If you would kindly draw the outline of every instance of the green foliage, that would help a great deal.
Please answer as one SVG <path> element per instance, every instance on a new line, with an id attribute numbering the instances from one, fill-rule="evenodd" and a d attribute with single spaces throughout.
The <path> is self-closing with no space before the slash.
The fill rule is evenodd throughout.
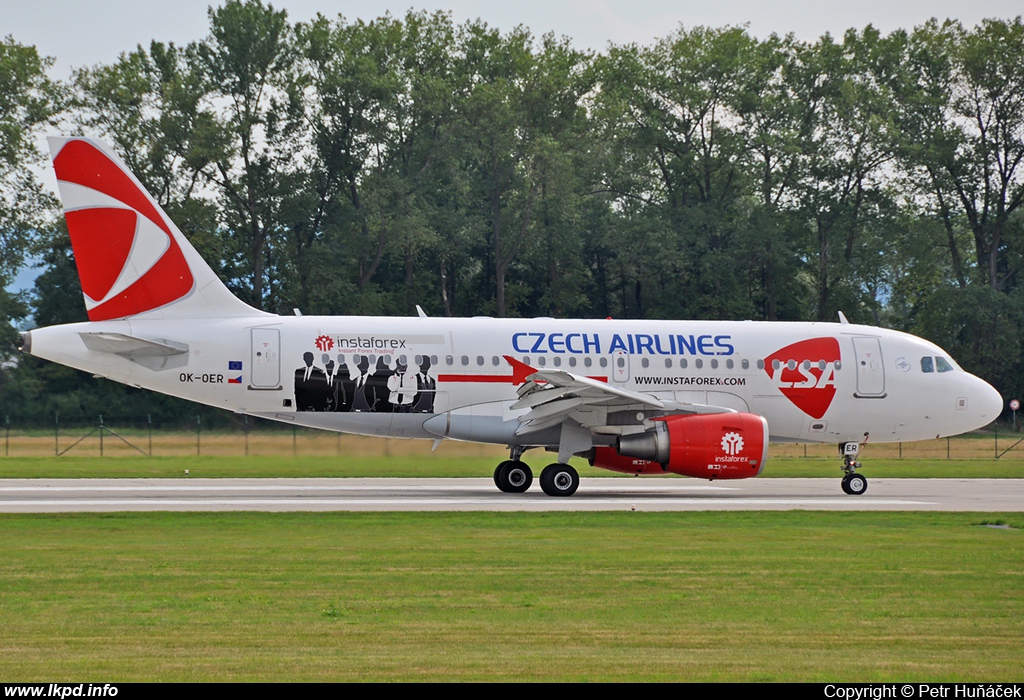
<path id="1" fill-rule="evenodd" d="M 967 371 L 985 377 L 1002 391 L 1007 398 L 1024 395 L 1024 292 L 1019 290 L 1010 294 L 1000 293 L 988 286 L 974 285 L 961 289 L 953 287 L 936 290 L 922 306 L 915 330 L 949 352 Z"/>
<path id="2" fill-rule="evenodd" d="M 210 10 L 208 37 L 183 47 L 156 42 L 75 75 L 73 121 L 86 132 L 107 137 L 225 282 L 247 302 L 276 312 L 409 315 L 418 303 L 432 315 L 464 315 L 833 320 L 841 310 L 852 320 L 924 333 L 1005 392 L 1017 392 L 1022 338 L 1020 276 L 1024 260 L 1024 23 L 989 19 L 974 28 L 938 21 L 885 35 L 870 26 L 809 42 L 774 35 L 760 40 L 739 27 L 681 27 L 649 45 L 611 46 L 599 56 L 577 50 L 565 39 L 535 36 L 524 26 L 504 32 L 478 21 L 456 26 L 449 14 L 415 12 L 368 21 L 321 17 L 297 24 L 262 0 L 232 0 Z M 14 66 L 0 90 L 4 119 L 0 154 L 38 155 L 12 146 L 59 107 L 60 89 L 45 80 L 45 62 L 8 38 L 1 58 Z M 47 233 L 47 273 L 32 303 L 40 322 L 73 318 L 75 291 L 66 241 Z M 4 183 L 5 203 L 20 192 L 36 192 L 12 228 L 0 210 L 1 283 L 22 263 L 45 206 L 18 161 L 19 184 Z M 23 316 L 27 300 L 0 292 L 0 315 Z"/>
<path id="3" fill-rule="evenodd" d="M 53 60 L 40 57 L 34 47 L 21 45 L 9 36 L 0 40 L 0 362 L 6 361 L 13 349 L 16 336 L 11 322 L 25 317 L 28 310 L 25 295 L 12 293 L 6 290 L 36 245 L 39 232 L 51 225 L 54 203 L 53 198 L 41 188 L 31 167 L 40 163 L 42 159 L 35 142 L 38 131 L 44 125 L 52 124 L 62 108 L 63 90 L 47 78 L 46 71 Z"/>

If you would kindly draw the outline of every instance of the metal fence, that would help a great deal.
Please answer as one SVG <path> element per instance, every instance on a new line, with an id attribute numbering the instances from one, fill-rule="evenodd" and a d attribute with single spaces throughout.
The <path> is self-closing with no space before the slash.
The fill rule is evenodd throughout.
<path id="1" fill-rule="evenodd" d="M 431 448 L 427 441 L 361 437 L 304 428 L 243 416 L 234 416 L 227 426 L 223 420 L 210 425 L 198 415 L 188 423 L 163 420 L 153 416 L 123 417 L 63 418 L 56 415 L 51 425 L 21 423 L 12 417 L 4 417 L 2 457 L 49 456 L 94 456 L 98 457 L 149 456 L 386 456 L 423 453 Z M 958 437 L 914 442 L 869 444 L 864 452 L 874 458 L 947 460 L 956 459 L 1024 459 L 1024 436 L 1005 425 Z M 771 458 L 837 459 L 837 446 L 830 444 L 774 444 L 769 447 Z M 505 449 L 492 445 L 465 446 L 461 449 L 482 456 L 501 456 Z"/>
<path id="2" fill-rule="evenodd" d="M 89 419 L 56 417 L 52 424 L 21 423 L 11 416 L 4 419 L 0 458 L 60 456 L 83 457 L 252 456 L 291 456 L 300 457 L 353 456 L 382 457 L 419 454 L 431 451 L 431 441 L 357 436 L 293 426 L 246 416 L 233 416 L 226 426 L 223 419 L 212 424 L 201 416 L 195 416 L 187 423 L 177 420 L 164 421 L 154 416 L 132 417 L 114 417 L 103 415 Z M 501 446 L 464 444 L 458 453 L 499 458 L 507 452 Z"/>

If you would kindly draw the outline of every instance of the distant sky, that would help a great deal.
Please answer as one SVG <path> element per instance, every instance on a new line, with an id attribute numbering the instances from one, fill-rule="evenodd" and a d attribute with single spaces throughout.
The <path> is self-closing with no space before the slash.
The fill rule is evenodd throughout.
<path id="1" fill-rule="evenodd" d="M 678 27 L 746 25 L 754 36 L 793 33 L 800 39 L 811 41 L 827 32 L 840 36 L 846 29 L 871 24 L 885 32 L 919 25 L 931 17 L 958 19 L 970 27 L 987 17 L 1012 18 L 1022 14 L 1021 0 L 845 0 L 839 3 L 826 0 L 733 0 L 726 2 L 696 0 L 515 0 L 508 2 L 473 0 L 449 0 L 445 2 L 372 0 L 281 0 L 268 4 L 287 10 L 291 21 L 307 21 L 319 13 L 332 18 L 340 14 L 349 19 L 371 20 L 387 12 L 400 17 L 409 9 L 450 11 L 457 23 L 478 18 L 505 31 L 521 23 L 538 36 L 550 31 L 570 37 L 577 48 L 603 50 L 609 42 L 646 44 Z M 42 54 L 56 58 L 53 77 L 67 79 L 72 68 L 113 62 L 120 53 L 155 40 L 184 44 L 205 37 L 208 28 L 207 7 L 223 3 L 197 0 L 0 0 L 0 36 L 12 35 L 19 43 L 35 45 Z"/>

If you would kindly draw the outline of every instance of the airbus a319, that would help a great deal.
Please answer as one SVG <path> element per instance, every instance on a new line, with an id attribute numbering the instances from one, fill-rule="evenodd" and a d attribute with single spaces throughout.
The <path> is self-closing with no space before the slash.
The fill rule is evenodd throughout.
<path id="1" fill-rule="evenodd" d="M 419 317 L 281 316 L 259 311 L 236 299 L 118 157 L 103 142 L 74 138 L 51 140 L 51 149 L 89 322 L 36 329 L 23 335 L 24 352 L 113 380 L 245 414 L 301 426 L 368 435 L 493 443 L 507 446 L 511 457 L 495 467 L 494 484 L 505 493 L 525 493 L 534 481 L 531 468 L 521 459 L 525 450 L 538 447 L 558 455 L 538 476 L 542 490 L 550 496 L 569 496 L 579 488 L 578 472 L 568 463 L 576 455 L 598 467 L 633 474 L 678 474 L 712 480 L 756 477 L 764 469 L 770 441 L 838 444 L 842 457 L 842 490 L 856 496 L 868 488 L 856 457 L 863 442 L 913 441 L 958 434 L 990 424 L 1002 411 L 1002 398 L 992 386 L 963 370 L 934 343 L 900 332 L 850 323 L 519 319 Z"/>

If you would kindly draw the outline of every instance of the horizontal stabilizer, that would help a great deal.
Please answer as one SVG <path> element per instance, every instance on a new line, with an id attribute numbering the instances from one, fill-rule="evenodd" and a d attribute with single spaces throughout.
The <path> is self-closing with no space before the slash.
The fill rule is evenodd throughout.
<path id="1" fill-rule="evenodd" d="M 189 349 L 188 345 L 164 339 L 150 340 L 138 338 L 119 333 L 101 332 L 83 332 L 79 334 L 87 348 L 92 351 L 109 353 L 121 356 L 152 371 L 159 371 L 187 366 Z"/>

